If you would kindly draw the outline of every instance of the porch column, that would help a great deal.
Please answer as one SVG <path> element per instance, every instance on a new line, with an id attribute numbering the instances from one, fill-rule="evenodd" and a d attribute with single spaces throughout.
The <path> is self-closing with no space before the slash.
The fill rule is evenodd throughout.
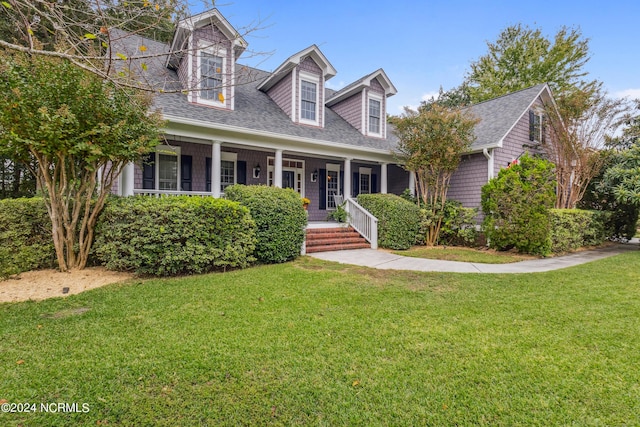
<path id="1" fill-rule="evenodd" d="M 409 187 L 410 193 L 412 196 L 416 196 L 415 175 L 413 171 L 408 171 L 409 175 Z"/>
<path id="2" fill-rule="evenodd" d="M 123 168 L 122 175 L 122 195 L 126 197 L 134 195 L 134 163 L 130 162 L 125 164 Z"/>
<path id="3" fill-rule="evenodd" d="M 211 185 L 212 197 L 219 198 L 221 194 L 221 145 L 220 141 L 213 141 L 212 148 L 212 161 L 211 170 L 212 174 L 211 181 Z"/>
<path id="4" fill-rule="evenodd" d="M 387 163 L 382 163 L 381 166 L 381 182 L 380 191 L 383 195 L 387 193 Z"/>
<path id="5" fill-rule="evenodd" d="M 351 158 L 345 158 L 344 163 L 344 176 L 343 185 L 344 189 L 343 192 L 343 196 L 345 200 L 351 196 L 351 180 L 352 176 L 351 171 Z"/>
<path id="6" fill-rule="evenodd" d="M 275 187 L 282 188 L 282 184 L 283 152 L 282 148 L 275 151 L 274 168 L 274 173 L 273 182 Z"/>

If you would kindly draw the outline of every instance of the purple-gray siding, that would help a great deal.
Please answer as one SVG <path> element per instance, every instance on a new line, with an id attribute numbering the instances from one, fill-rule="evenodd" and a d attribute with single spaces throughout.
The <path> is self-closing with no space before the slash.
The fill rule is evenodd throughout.
<path id="1" fill-rule="evenodd" d="M 466 155 L 462 157 L 459 167 L 453 175 L 450 182 L 450 186 L 448 190 L 447 198 L 461 202 L 466 207 L 479 207 L 481 200 L 481 187 L 487 183 L 488 179 L 488 161 L 481 152 L 476 154 Z"/>

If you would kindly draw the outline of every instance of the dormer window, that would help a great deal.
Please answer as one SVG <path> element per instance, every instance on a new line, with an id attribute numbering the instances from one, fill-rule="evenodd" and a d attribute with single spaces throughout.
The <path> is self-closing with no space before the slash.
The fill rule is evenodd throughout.
<path id="1" fill-rule="evenodd" d="M 198 97 L 198 101 L 204 104 L 225 107 L 225 102 L 224 92 L 225 84 L 225 72 L 226 52 L 221 49 L 202 48 L 198 56 L 198 82 L 199 86 Z"/>
<path id="2" fill-rule="evenodd" d="M 223 82 L 222 72 L 223 66 L 223 58 L 206 52 L 202 52 L 201 75 L 201 86 L 202 88 L 201 95 L 203 99 L 221 101 Z"/>
<path id="3" fill-rule="evenodd" d="M 368 128 L 370 134 L 380 135 L 381 131 L 381 101 L 377 99 L 369 99 L 369 123 Z"/>
<path id="4" fill-rule="evenodd" d="M 316 121 L 317 90 L 317 84 L 303 80 L 301 82 L 301 118 L 305 120 Z"/>
<path id="5" fill-rule="evenodd" d="M 319 76 L 301 72 L 300 75 L 300 89 L 299 96 L 300 102 L 299 106 L 300 116 L 300 122 L 313 125 L 319 125 L 319 116 L 318 107 L 320 103 L 319 100 Z"/>

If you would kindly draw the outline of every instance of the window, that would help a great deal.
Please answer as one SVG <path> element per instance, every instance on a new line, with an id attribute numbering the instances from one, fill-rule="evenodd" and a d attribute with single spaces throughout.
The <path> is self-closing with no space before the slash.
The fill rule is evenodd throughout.
<path id="1" fill-rule="evenodd" d="M 359 170 L 359 194 L 371 194 L 371 168 L 365 168 L 361 167 Z"/>
<path id="2" fill-rule="evenodd" d="M 226 51 L 223 49 L 214 49 L 201 46 L 200 52 L 198 56 L 198 65 L 197 69 L 198 75 L 198 86 L 200 90 L 197 93 L 198 101 L 208 105 L 225 106 L 225 73 Z"/>
<path id="3" fill-rule="evenodd" d="M 326 174 L 327 172 L 326 193 L 327 209 L 329 210 L 336 209 L 336 205 L 334 196 L 340 194 L 340 164 L 327 164 Z"/>
<path id="4" fill-rule="evenodd" d="M 529 140 L 534 142 L 545 143 L 545 135 L 546 131 L 545 126 L 545 119 L 543 114 L 539 111 L 529 110 Z"/>
<path id="5" fill-rule="evenodd" d="M 179 165 L 180 151 L 179 147 L 159 146 L 157 150 L 157 159 L 158 189 L 161 190 L 178 191 L 179 173 Z"/>
<path id="6" fill-rule="evenodd" d="M 369 99 L 369 123 L 368 128 L 370 133 L 379 135 L 381 132 L 380 126 L 381 124 L 380 119 L 381 121 L 381 101 L 376 99 Z"/>
<path id="7" fill-rule="evenodd" d="M 302 80 L 301 83 L 301 118 L 307 120 L 316 122 L 316 93 L 317 91 L 316 86 L 318 86 L 314 83 Z"/>
<path id="8" fill-rule="evenodd" d="M 237 153 L 233 153 L 221 152 L 221 175 L 220 179 L 221 187 L 221 191 L 223 194 L 227 187 L 236 183 L 237 157 Z"/>
<path id="9" fill-rule="evenodd" d="M 232 161 L 227 161 L 223 160 L 221 163 L 221 191 L 224 192 L 227 186 L 234 184 L 235 178 L 235 163 Z"/>
<path id="10" fill-rule="evenodd" d="M 319 108 L 321 104 L 319 99 L 321 89 L 319 76 L 301 71 L 299 74 L 299 91 L 298 95 L 299 103 L 299 122 L 318 126 L 320 123 L 320 112 Z"/>

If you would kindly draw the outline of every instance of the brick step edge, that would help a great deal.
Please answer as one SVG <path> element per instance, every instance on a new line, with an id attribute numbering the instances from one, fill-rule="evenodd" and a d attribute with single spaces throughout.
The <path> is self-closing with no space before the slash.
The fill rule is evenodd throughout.
<path id="1" fill-rule="evenodd" d="M 307 247 L 316 246 L 342 245 L 347 244 L 354 244 L 359 243 L 364 244 L 368 244 L 366 240 L 362 237 L 358 235 L 359 236 L 355 236 L 347 238 L 337 238 L 315 239 L 309 239 L 306 241 Z"/>
<path id="2" fill-rule="evenodd" d="M 306 252 L 309 253 L 336 251 L 354 249 L 361 249 L 370 248 L 370 245 L 367 243 L 353 243 L 351 244 L 346 244 L 323 246 L 311 246 L 306 248 Z"/>
<path id="3" fill-rule="evenodd" d="M 355 231 L 352 227 L 334 227 L 332 228 L 316 228 L 306 229 L 306 231 L 307 235 L 312 234 L 338 233 L 352 232 L 356 232 Z"/>
<path id="4" fill-rule="evenodd" d="M 362 236 L 356 231 L 349 231 L 351 232 L 335 233 L 319 233 L 307 234 L 307 241 L 315 240 L 328 239 L 358 238 Z"/>

